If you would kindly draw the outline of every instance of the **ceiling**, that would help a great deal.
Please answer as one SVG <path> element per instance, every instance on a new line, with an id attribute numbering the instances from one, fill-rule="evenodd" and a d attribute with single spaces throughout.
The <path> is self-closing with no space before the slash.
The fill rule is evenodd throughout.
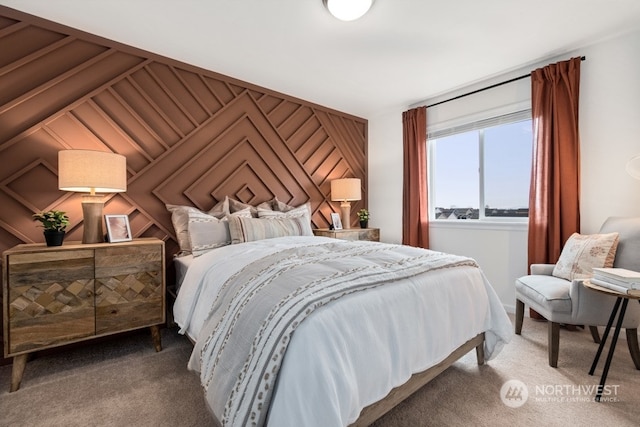
<path id="1" fill-rule="evenodd" d="M 480 81 L 559 55 L 610 37 L 640 29 L 640 0 L 460 0 L 450 1 L 418 0 L 375 0 L 369 13 L 355 22 L 342 22 L 332 17 L 319 0 L 0 0 L 0 4 L 277 91 L 369 119 Z"/>

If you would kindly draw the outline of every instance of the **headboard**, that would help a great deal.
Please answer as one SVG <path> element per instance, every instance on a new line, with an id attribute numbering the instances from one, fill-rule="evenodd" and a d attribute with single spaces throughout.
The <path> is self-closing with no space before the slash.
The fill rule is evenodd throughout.
<path id="1" fill-rule="evenodd" d="M 0 154 L 3 166 L 0 170 L 0 249 L 4 250 L 18 243 L 43 241 L 42 234 L 30 218 L 34 212 L 51 209 L 65 210 L 72 219 L 67 239 L 81 240 L 82 218 L 79 194 L 57 190 L 57 151 L 75 148 L 115 151 L 127 157 L 128 191 L 106 197 L 105 214 L 128 214 L 134 236 L 153 236 L 166 240 L 167 255 L 178 250 L 165 203 L 191 205 L 206 210 L 227 195 L 246 203 L 256 204 L 274 197 L 293 206 L 311 201 L 313 227 L 328 227 L 330 214 L 340 208 L 330 201 L 330 180 L 342 177 L 357 177 L 363 180 L 363 200 L 354 204 L 354 212 L 367 203 L 367 121 L 222 75 L 114 42 L 4 7 L 0 7 L 0 70 Z"/>
<path id="2" fill-rule="evenodd" d="M 32 220 L 32 213 L 53 209 L 67 211 L 71 221 L 66 240 L 82 240 L 82 213 L 79 194 L 60 191 L 57 187 L 57 152 L 64 149 L 90 149 L 116 152 L 127 157 L 128 192 L 107 195 L 104 214 L 128 214 L 134 237 L 158 237 L 166 242 L 168 284 L 175 275 L 169 258 L 179 250 L 165 203 L 190 205 L 207 210 L 227 195 L 245 203 L 256 204 L 276 197 L 287 204 L 296 205 L 311 201 L 313 227 L 328 227 L 331 212 L 338 211 L 340 207 L 330 201 L 330 180 L 343 177 L 356 177 L 362 180 L 362 201 L 353 204 L 353 212 L 367 205 L 367 120 L 350 115 L 67 27 L 5 7 L 0 5 L 0 231 L 0 252 L 20 243 L 44 242 L 42 231 Z"/>

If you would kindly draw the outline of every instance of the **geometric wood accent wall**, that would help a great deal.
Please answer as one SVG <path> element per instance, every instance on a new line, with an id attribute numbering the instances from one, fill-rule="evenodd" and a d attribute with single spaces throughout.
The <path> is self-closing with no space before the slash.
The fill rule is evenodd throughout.
<path id="1" fill-rule="evenodd" d="M 327 228 L 331 212 L 338 211 L 340 206 L 330 201 L 330 180 L 342 177 L 356 177 L 362 180 L 363 200 L 352 205 L 352 213 L 367 205 L 367 121 L 359 118 L 196 67 L 95 36 L 5 7 L 0 9 L 0 252 L 20 243 L 43 242 L 42 232 L 30 216 L 37 211 L 56 209 L 66 211 L 72 220 L 67 239 L 82 240 L 82 214 L 79 194 L 60 191 L 57 187 L 57 154 L 59 150 L 77 148 L 116 152 L 127 157 L 128 188 L 125 193 L 106 195 L 105 212 L 128 214 L 134 236 L 152 236 L 165 240 L 167 257 L 178 251 L 166 203 L 190 205 L 206 210 L 228 195 L 246 203 L 256 204 L 274 197 L 293 206 L 311 201 L 313 226 Z"/>

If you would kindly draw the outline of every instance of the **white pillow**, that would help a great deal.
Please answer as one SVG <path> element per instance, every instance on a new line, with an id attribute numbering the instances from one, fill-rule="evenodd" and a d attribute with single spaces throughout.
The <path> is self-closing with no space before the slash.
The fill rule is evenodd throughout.
<path id="1" fill-rule="evenodd" d="M 253 211 L 251 207 L 249 207 L 239 210 L 227 215 L 227 216 L 231 215 L 232 216 L 248 218 L 253 218 Z"/>
<path id="2" fill-rule="evenodd" d="M 243 211 L 246 209 L 250 209 L 251 213 L 253 217 L 257 217 L 257 209 L 253 206 L 228 197 L 225 198 L 229 206 L 230 213 L 235 213 L 239 211 Z"/>
<path id="3" fill-rule="evenodd" d="M 233 244 L 259 240 L 278 237 L 293 236 L 313 236 L 309 219 L 305 214 L 305 216 L 290 218 L 248 218 L 233 216 L 228 216 L 231 239 Z"/>
<path id="4" fill-rule="evenodd" d="M 286 211 L 280 211 L 270 210 L 259 207 L 257 209 L 257 213 L 259 218 L 292 218 L 304 216 L 311 217 L 310 204 L 306 202 L 306 204 L 290 209 Z"/>
<path id="5" fill-rule="evenodd" d="M 219 219 L 213 216 L 200 212 L 194 212 L 192 211 L 188 213 L 188 234 L 192 253 L 195 258 L 212 249 L 231 244 L 231 238 L 229 230 L 229 223 L 226 219 Z"/>
<path id="6" fill-rule="evenodd" d="M 166 204 L 166 208 L 171 214 L 171 218 L 174 229 L 180 250 L 179 255 L 186 255 L 191 253 L 191 247 L 188 230 L 188 224 L 189 220 L 188 215 L 191 212 L 204 214 L 204 212 L 194 207 L 178 205 Z M 228 202 L 222 201 L 215 205 L 207 214 L 220 218 L 221 218 L 228 214 Z"/>

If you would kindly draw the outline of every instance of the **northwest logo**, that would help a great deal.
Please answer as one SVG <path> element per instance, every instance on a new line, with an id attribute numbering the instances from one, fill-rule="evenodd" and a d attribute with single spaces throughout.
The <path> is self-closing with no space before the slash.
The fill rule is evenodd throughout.
<path id="1" fill-rule="evenodd" d="M 527 401 L 528 397 L 528 389 L 526 385 L 522 381 L 516 380 L 509 380 L 502 385 L 500 392 L 500 396 L 503 403 L 507 406 L 513 408 L 517 408 L 523 405 Z"/>

